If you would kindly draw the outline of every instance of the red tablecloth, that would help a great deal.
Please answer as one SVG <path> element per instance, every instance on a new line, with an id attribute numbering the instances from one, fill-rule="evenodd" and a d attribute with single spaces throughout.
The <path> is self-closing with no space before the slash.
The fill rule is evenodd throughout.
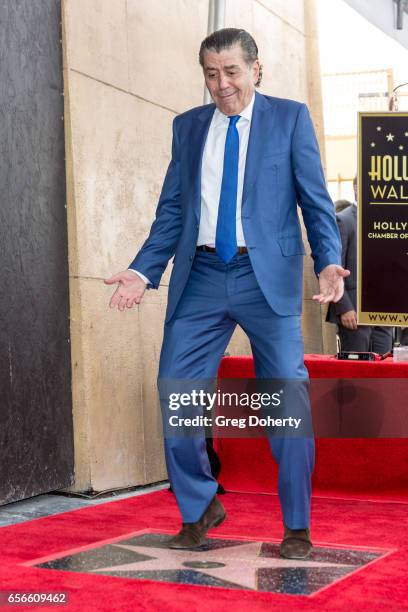
<path id="1" fill-rule="evenodd" d="M 305 364 L 311 378 L 408 378 L 408 362 L 394 362 L 391 357 L 381 361 L 368 362 L 370 361 L 353 361 L 339 360 L 335 357 L 330 355 L 323 355 L 309 354 L 305 356 Z M 253 360 L 251 356 L 239 356 L 235 357 L 224 357 L 221 361 L 219 369 L 219 376 L 227 378 L 242 377 L 250 378 L 255 376 L 253 364 Z"/>
<path id="2" fill-rule="evenodd" d="M 408 500 L 408 438 L 316 438 L 316 464 L 313 479 L 314 494 L 401 500 Z M 267 441 L 261 438 L 245 439 L 219 438 L 214 442 L 222 464 L 220 481 L 228 490 L 260 492 L 277 492 L 277 467 L 271 456 Z M 326 355 L 305 355 L 305 362 L 311 379 L 333 379 L 333 385 L 340 379 L 355 379 L 358 392 L 358 379 L 389 379 L 378 382 L 382 389 L 392 389 L 392 379 L 408 379 L 408 362 L 394 363 L 390 357 L 384 361 L 366 362 L 339 361 L 335 357 Z M 253 378 L 255 374 L 251 356 L 223 357 L 218 373 L 220 378 Z M 401 409 L 401 393 L 392 394 L 387 391 L 386 402 L 398 401 Z M 373 380 L 366 384 L 372 385 L 371 396 L 375 398 L 376 384 Z M 395 387 L 400 389 L 402 382 L 395 381 Z M 408 411 L 408 397 L 405 405 Z"/>

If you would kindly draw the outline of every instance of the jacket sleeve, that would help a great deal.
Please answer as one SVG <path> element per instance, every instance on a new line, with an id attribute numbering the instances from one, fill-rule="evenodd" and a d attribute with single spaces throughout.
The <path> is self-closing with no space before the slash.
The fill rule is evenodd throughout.
<path id="1" fill-rule="evenodd" d="M 182 220 L 180 196 L 181 191 L 180 180 L 180 147 L 177 129 L 177 116 L 173 122 L 172 156 L 166 174 L 157 206 L 155 218 L 147 238 L 136 256 L 129 266 L 129 268 L 139 272 L 148 278 L 153 288 L 158 289 L 161 277 L 170 258 L 174 255 L 182 229 Z"/>
<path id="2" fill-rule="evenodd" d="M 341 244 L 333 204 L 327 190 L 320 157 L 320 153 L 313 125 L 306 105 L 302 104 L 299 109 L 292 138 L 292 165 L 298 204 L 301 208 L 314 263 L 314 269 L 317 276 L 328 264 L 341 264 Z"/>

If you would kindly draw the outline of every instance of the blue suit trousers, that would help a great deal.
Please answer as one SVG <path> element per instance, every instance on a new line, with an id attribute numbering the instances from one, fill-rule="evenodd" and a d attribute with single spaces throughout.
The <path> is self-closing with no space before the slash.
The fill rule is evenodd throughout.
<path id="1" fill-rule="evenodd" d="M 227 265 L 214 253 L 197 251 L 194 260 L 189 278 L 173 316 L 165 325 L 157 385 L 163 379 L 215 379 L 221 359 L 236 326 L 240 326 L 249 338 L 253 355 L 256 377 L 276 379 L 302 379 L 308 382 L 308 374 L 304 364 L 304 353 L 300 316 L 281 316 L 274 313 L 260 289 L 248 254 L 237 254 Z M 211 473 L 203 431 L 203 436 L 187 437 L 164 437 L 165 455 L 169 478 L 184 522 L 197 522 L 217 491 L 217 483 Z M 284 523 L 291 529 L 302 529 L 308 527 L 310 523 L 311 478 L 314 465 L 314 437 L 278 437 L 267 435 L 272 453 L 279 466 L 278 491 Z M 303 410 L 310 415 L 309 397 L 306 392 L 298 400 L 304 404 Z"/>

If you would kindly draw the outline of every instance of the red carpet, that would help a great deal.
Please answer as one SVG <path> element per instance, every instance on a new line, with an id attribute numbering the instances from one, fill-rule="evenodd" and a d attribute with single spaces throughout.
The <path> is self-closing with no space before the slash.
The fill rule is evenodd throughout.
<path id="1" fill-rule="evenodd" d="M 0 565 L 0 590 L 67 591 L 71 600 L 67 607 L 55 606 L 48 608 L 75 611 L 87 611 L 184 610 L 214 611 L 220 609 L 237 611 L 276 610 L 343 610 L 351 607 L 355 610 L 400 610 L 406 608 L 408 598 L 407 573 L 408 544 L 406 538 L 406 530 L 408 505 L 400 503 L 380 503 L 322 499 L 314 499 L 312 511 L 312 531 L 314 544 L 392 550 L 389 554 L 312 596 L 297 596 L 161 583 L 156 582 L 27 567 L 20 565 L 41 558 L 59 555 L 112 538 L 151 528 L 165 532 L 174 531 L 178 528 L 178 514 L 174 498 L 169 492 L 164 491 L 77 510 L 0 529 L 1 560 Z M 278 499 L 275 495 L 259 495 L 227 494 L 222 499 L 230 518 L 212 533 L 213 537 L 237 537 L 267 541 L 280 539 L 281 533 Z M 19 607 L 20 611 L 34 609 L 27 606 Z"/>
<path id="2" fill-rule="evenodd" d="M 406 534 L 408 522 L 408 440 L 401 439 L 318 439 L 317 444 L 317 462 L 314 477 L 314 496 L 312 506 L 312 538 L 315 546 L 378 552 L 383 556 L 311 595 L 289 595 L 214 587 L 170 583 L 93 574 L 75 571 L 38 568 L 31 565 L 108 544 L 116 538 L 130 538 L 142 530 L 170 533 L 178 531 L 179 516 L 173 495 L 164 491 L 81 509 L 0 529 L 0 591 L 67 592 L 70 600 L 68 606 L 18 606 L 18 610 L 121 611 L 209 611 L 314 610 L 408 610 L 408 543 Z M 211 537 L 278 543 L 281 537 L 281 519 L 276 489 L 276 468 L 264 439 L 220 439 L 217 443 L 223 466 L 220 479 L 226 488 L 241 492 L 228 494 L 222 497 L 229 519 L 219 528 L 210 533 Z M 372 377 L 397 378 L 407 377 L 408 364 L 351 364 L 309 355 L 306 360 L 311 377 L 344 378 Z M 253 376 L 252 360 L 248 358 L 225 358 L 221 364 L 220 375 L 232 378 Z"/>

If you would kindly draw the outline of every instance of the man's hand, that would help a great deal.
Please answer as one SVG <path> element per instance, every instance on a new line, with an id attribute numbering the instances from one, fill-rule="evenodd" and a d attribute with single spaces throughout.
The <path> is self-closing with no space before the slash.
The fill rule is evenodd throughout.
<path id="1" fill-rule="evenodd" d="M 345 327 L 351 330 L 356 330 L 357 328 L 357 315 L 356 311 L 352 310 L 347 312 L 340 315 L 341 324 Z"/>
<path id="2" fill-rule="evenodd" d="M 118 310 L 122 311 L 126 308 L 132 308 L 134 304 L 139 304 L 142 298 L 146 288 L 146 284 L 138 275 L 128 270 L 126 270 L 115 275 L 108 279 L 104 280 L 105 284 L 111 285 L 112 284 L 119 283 L 119 284 L 109 303 L 110 308 L 118 307 Z"/>
<path id="3" fill-rule="evenodd" d="M 313 296 L 313 300 L 315 300 L 322 304 L 339 301 L 343 295 L 344 291 L 344 278 L 350 275 L 350 271 L 336 264 L 330 264 L 321 271 L 319 275 L 319 283 L 320 293 Z"/>

